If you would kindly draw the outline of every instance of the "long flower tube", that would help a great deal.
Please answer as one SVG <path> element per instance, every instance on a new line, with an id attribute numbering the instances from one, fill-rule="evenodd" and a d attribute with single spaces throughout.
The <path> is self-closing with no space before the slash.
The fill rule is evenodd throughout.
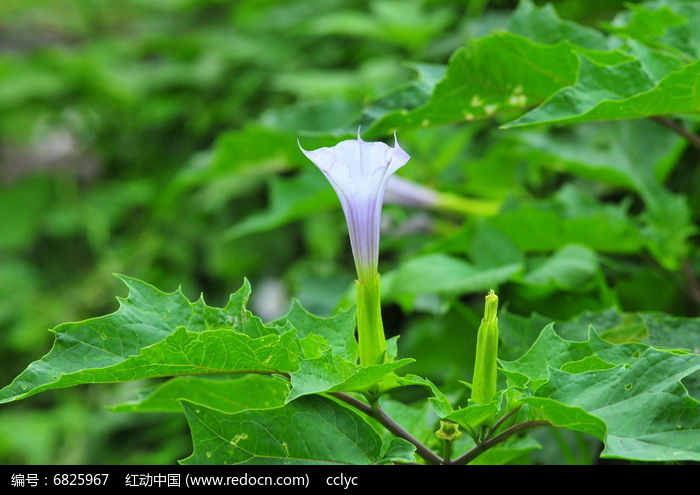
<path id="1" fill-rule="evenodd" d="M 409 207 L 436 210 L 474 216 L 486 216 L 495 215 L 500 209 L 501 205 L 499 201 L 470 198 L 451 193 L 437 191 L 396 175 L 390 178 L 387 185 L 385 195 L 385 203 Z"/>
<path id="2" fill-rule="evenodd" d="M 333 147 L 326 147 L 308 151 L 300 147 L 302 151 L 325 175 L 338 196 L 347 222 L 351 246 L 357 273 L 357 317 L 360 365 L 381 364 L 386 358 L 386 344 L 381 316 L 380 293 L 380 280 L 378 270 L 378 261 L 381 211 L 388 178 L 411 158 L 399 145 L 396 139 L 393 148 L 382 142 L 367 142 L 362 140 L 358 131 L 358 139 L 342 141 Z"/>

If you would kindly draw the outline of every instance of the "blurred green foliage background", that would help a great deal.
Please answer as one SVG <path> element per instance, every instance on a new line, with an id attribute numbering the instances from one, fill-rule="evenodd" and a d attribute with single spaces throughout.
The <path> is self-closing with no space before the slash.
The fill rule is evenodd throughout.
<path id="1" fill-rule="evenodd" d="M 209 304 L 221 304 L 247 275 L 254 287 L 253 309 L 269 320 L 279 316 L 295 296 L 311 311 L 327 315 L 350 302 L 353 265 L 340 208 L 322 177 L 297 149 L 297 137 L 308 150 L 353 134 L 358 122 L 370 126 L 384 109 L 412 104 L 391 99 L 420 97 L 421 85 L 433 86 L 454 50 L 509 24 L 517 1 L 397 0 L 123 0 L 4 0 L 0 5 L 0 380 L 3 385 L 52 346 L 51 326 L 115 310 L 114 294 L 126 294 L 113 272 L 124 273 L 171 291 L 180 285 L 191 299 L 204 292 Z M 386 278 L 385 328 L 393 335 L 401 334 L 400 351 L 419 360 L 412 369 L 446 385 L 469 377 L 484 287 L 432 280 L 429 271 L 460 272 L 453 259 L 465 257 L 479 274 L 511 265 L 517 268 L 497 283 L 509 315 L 503 318 L 503 358 L 517 358 L 540 328 L 525 317 L 537 312 L 536 322 L 571 319 L 588 310 L 659 311 L 683 317 L 698 313 L 686 272 L 698 271 L 697 243 L 690 226 L 700 218 L 698 151 L 676 134 L 649 120 L 588 124 L 552 129 L 500 130 L 498 118 L 454 125 L 398 130 L 402 145 L 413 157 L 400 175 L 445 192 L 504 205 L 497 217 L 418 210 L 391 205 L 385 207 L 381 262 Z M 186 456 L 191 448 L 184 417 L 114 413 L 103 407 L 133 398 L 140 384 L 118 384 L 52 391 L 0 409 L 0 463 L 165 463 Z M 612 20 L 624 2 L 566 0 L 554 3 L 560 17 L 593 27 Z M 629 184 L 628 169 L 644 165 L 652 170 L 663 191 L 650 193 L 663 207 L 653 210 L 649 196 Z M 576 438 L 543 432 L 541 442 L 560 445 L 551 458 L 527 458 L 522 461 L 561 462 L 576 457 Z M 374 139 L 391 135 L 377 130 Z"/>

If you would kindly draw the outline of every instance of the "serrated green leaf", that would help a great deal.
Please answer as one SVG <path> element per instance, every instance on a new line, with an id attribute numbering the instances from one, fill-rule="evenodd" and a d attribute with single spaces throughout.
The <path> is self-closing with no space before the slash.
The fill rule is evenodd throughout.
<path id="1" fill-rule="evenodd" d="M 40 360 L 33 363 L 10 384 L 0 391 L 0 403 L 13 401 L 33 395 L 44 390 L 98 382 L 114 382 L 154 377 L 190 374 L 259 373 L 287 373 L 297 370 L 302 351 L 301 343 L 291 327 L 268 326 L 244 308 L 251 290 L 248 282 L 232 296 L 224 309 L 207 306 L 202 299 L 191 303 L 180 291 L 165 293 L 137 279 L 119 276 L 129 288 L 129 297 L 120 300 L 120 308 L 110 315 L 58 326 L 54 329 L 56 341 L 51 351 Z"/>
<path id="2" fill-rule="evenodd" d="M 502 345 L 499 346 L 499 356 L 506 361 L 514 360 L 523 355 L 531 346 L 535 341 L 541 332 L 543 327 L 552 321 L 552 319 L 535 313 L 527 317 L 520 316 L 506 311 L 499 314 L 499 338 Z"/>
<path id="3" fill-rule="evenodd" d="M 173 378 L 149 391 L 138 400 L 112 406 L 108 409 L 118 412 L 181 412 L 180 399 L 230 414 L 249 409 L 269 409 L 283 406 L 289 393 L 289 385 L 287 381 L 260 375 L 247 375 L 233 379 L 219 379 L 191 376 Z"/>
<path id="4" fill-rule="evenodd" d="M 426 103 L 433 91 L 436 85 L 444 76 L 447 67 L 440 65 L 417 64 L 411 64 L 411 68 L 415 70 L 417 76 L 416 80 L 410 82 L 402 85 L 376 100 L 371 103 L 371 105 L 365 108 L 363 121 L 367 121 L 367 124 L 379 119 L 391 112 L 397 110 L 402 111 L 411 110 L 420 106 Z"/>
<path id="5" fill-rule="evenodd" d="M 551 399 L 542 397 L 524 397 L 520 401 L 529 405 L 531 413 L 535 419 L 544 420 L 555 426 L 561 427 L 590 434 L 602 440 L 605 438 L 606 430 L 606 426 L 605 422 L 579 407 L 573 407 Z"/>
<path id="6" fill-rule="evenodd" d="M 324 353 L 321 357 L 314 359 L 308 359 L 301 362 L 299 370 L 291 374 L 292 389 L 288 399 L 290 401 L 304 395 L 326 392 L 365 392 L 373 385 L 386 380 L 393 382 L 394 371 L 413 362 L 413 359 L 404 359 L 387 363 L 362 367 L 352 361 L 352 363 L 329 351 Z M 386 383 L 387 387 L 392 384 Z"/>
<path id="7" fill-rule="evenodd" d="M 700 355 L 700 318 L 694 318 L 682 317 L 658 313 L 637 313 L 647 332 L 643 339 L 644 342 L 656 347 L 660 347 L 670 349 L 685 349 Z"/>
<path id="8" fill-rule="evenodd" d="M 681 317 L 655 312 L 626 313 L 614 308 L 601 311 L 586 312 L 570 320 L 556 322 L 556 333 L 564 339 L 579 341 L 587 339 L 591 326 L 600 337 L 609 343 L 618 344 L 632 342 L 639 342 L 659 348 L 683 350 L 698 353 L 700 349 L 700 318 Z M 512 360 L 524 354 L 537 339 L 543 327 L 553 320 L 535 313 L 529 317 L 523 317 L 507 312 L 499 316 L 499 333 L 503 344 L 499 350 L 503 359 Z M 567 363 L 561 368 L 572 373 L 598 368 L 592 367 L 596 357 L 586 355 L 580 359 L 593 359 L 587 363 L 580 363 L 576 359 Z M 601 360 L 599 367 L 608 367 L 612 364 Z"/>
<path id="9" fill-rule="evenodd" d="M 681 349 L 696 353 L 700 353 L 700 318 L 682 317 L 655 312 L 626 313 L 614 308 L 598 312 L 587 312 L 570 321 L 557 323 L 557 331 L 562 337 L 573 340 L 579 340 L 585 338 L 591 325 L 602 338 L 611 343 L 620 343 L 638 341 L 658 348 L 673 349 Z"/>
<path id="10" fill-rule="evenodd" d="M 585 358 L 595 355 L 602 361 L 615 365 L 632 363 L 637 355 L 647 347 L 642 344 L 633 343 L 617 345 L 612 345 L 604 341 L 594 332 L 590 332 L 588 341 L 580 342 L 564 340 L 554 331 L 554 323 L 545 326 L 538 338 L 524 355 L 514 361 L 500 361 L 502 368 L 519 383 L 523 383 L 515 375 L 526 378 L 530 390 L 535 391 L 548 380 L 550 369 L 560 369 L 564 365 L 571 362 L 581 361 Z M 588 363 L 595 369 L 600 365 L 596 360 Z"/>
<path id="11" fill-rule="evenodd" d="M 394 438 L 378 463 L 381 464 L 404 463 L 415 462 L 415 455 L 416 447 L 408 441 L 401 438 Z"/>
<path id="12" fill-rule="evenodd" d="M 447 415 L 445 419 L 452 421 L 469 430 L 477 427 L 494 416 L 498 412 L 500 399 L 489 404 L 479 404 L 475 403 L 471 404 L 467 407 L 459 409 Z"/>
<path id="13" fill-rule="evenodd" d="M 520 118 L 503 126 L 506 129 L 544 124 L 585 122 L 607 120 L 631 119 L 680 113 L 700 112 L 700 62 L 694 62 L 676 71 L 670 73 L 658 81 L 654 81 L 639 61 L 632 61 L 613 66 L 599 66 L 582 57 L 579 78 L 574 86 L 564 88 L 543 104 Z"/>
<path id="14" fill-rule="evenodd" d="M 387 134 L 396 129 L 469 121 L 486 118 L 505 112 L 518 112 L 527 106 L 541 103 L 559 89 L 575 82 L 579 62 L 573 52 L 563 45 L 544 45 L 511 33 L 499 32 L 473 41 L 452 55 L 444 79 L 436 86 L 427 104 L 413 110 L 396 110 L 388 113 L 371 125 L 366 134 L 373 136 Z"/>
<path id="15" fill-rule="evenodd" d="M 183 401 L 182 406 L 190 426 L 194 449 L 193 454 L 180 463 L 185 464 L 374 464 L 382 461 L 381 442 L 379 436 L 369 424 L 357 414 L 331 400 L 318 396 L 301 398 L 281 408 L 261 411 L 247 411 L 234 414 L 227 414 Z"/>
<path id="16" fill-rule="evenodd" d="M 576 407 L 580 407 L 604 421 L 607 427 L 606 446 L 601 456 L 654 461 L 687 460 L 700 460 L 700 402 L 688 396 L 688 392 L 680 383 L 681 379 L 700 370 L 700 355 L 688 354 L 680 355 L 648 348 L 630 365 L 621 365 L 609 370 L 595 371 L 574 375 L 552 369 L 549 381 L 538 391 L 539 395 Z"/>
<path id="17" fill-rule="evenodd" d="M 596 30 L 570 21 L 563 20 L 559 17 L 551 4 L 536 6 L 529 0 L 522 0 L 510 19 L 509 31 L 529 38 L 540 43 L 550 44 L 563 43 L 573 50 L 584 54 L 591 59 L 601 64 L 607 64 L 611 65 L 630 60 L 632 57 L 618 50 L 613 50 L 615 43 L 607 39 L 603 34 Z"/>
<path id="18" fill-rule="evenodd" d="M 603 23 L 602 28 L 622 38 L 638 40 L 650 46 L 656 47 L 678 56 L 685 56 L 696 59 L 700 52 L 700 39 L 695 28 L 700 17 L 700 7 L 693 2 L 664 0 L 658 1 L 646 2 L 640 5 L 628 4 L 629 11 L 618 14 L 611 23 Z"/>
<path id="19" fill-rule="evenodd" d="M 596 435 L 606 443 L 602 456 L 654 461 L 687 460 L 700 460 L 700 402 L 690 397 L 680 381 L 700 370 L 700 355 L 663 351 L 641 344 L 609 344 L 590 331 L 589 340 L 583 342 L 567 341 L 557 335 L 549 324 L 528 352 L 517 361 L 501 363 L 511 383 L 518 387 L 526 386 L 538 398 L 545 398 L 562 404 L 522 397 L 522 401 L 532 405 L 533 417 L 550 420 L 560 426 Z M 571 367 L 575 373 L 564 371 L 564 367 Z M 604 427 L 595 418 L 602 421 Z"/>
<path id="20" fill-rule="evenodd" d="M 301 338 L 311 335 L 318 335 L 324 338 L 334 353 L 350 362 L 355 363 L 358 357 L 358 346 L 355 336 L 355 319 L 354 310 L 342 311 L 331 317 L 325 318 L 315 316 L 302 307 L 300 302 L 295 299 L 286 315 L 272 323 L 281 325 L 287 322 L 294 327 Z"/>
<path id="21" fill-rule="evenodd" d="M 590 355 L 576 361 L 570 361 L 561 366 L 561 370 L 573 374 L 581 373 L 589 371 L 605 369 L 610 369 L 614 367 L 614 365 L 603 360 L 596 355 Z"/>
<path id="22" fill-rule="evenodd" d="M 423 386 L 429 388 L 433 396 L 428 398 L 439 418 L 444 418 L 451 414 L 454 410 L 449 400 L 441 390 L 431 381 L 425 378 L 415 375 L 407 375 L 401 378 L 400 383 L 405 386 L 414 385 Z"/>

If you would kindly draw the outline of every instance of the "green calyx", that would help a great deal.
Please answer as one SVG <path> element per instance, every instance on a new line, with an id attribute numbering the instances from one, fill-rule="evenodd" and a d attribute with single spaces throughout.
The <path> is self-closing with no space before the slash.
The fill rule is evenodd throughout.
<path id="1" fill-rule="evenodd" d="M 440 420 L 440 429 L 434 434 L 439 438 L 443 440 L 449 441 L 453 441 L 461 437 L 462 435 L 458 424 L 448 421 L 444 421 Z"/>
<path id="2" fill-rule="evenodd" d="M 497 390 L 497 360 L 499 333 L 497 313 L 498 307 L 498 296 L 491 290 L 486 297 L 484 315 L 478 331 L 475 363 L 472 387 L 472 400 L 480 404 L 489 404 L 493 399 Z"/>
<path id="3" fill-rule="evenodd" d="M 380 278 L 378 273 L 356 281 L 357 299 L 357 309 L 356 313 L 358 332 L 360 363 L 363 366 L 382 364 L 386 358 L 387 350 L 381 314 L 380 283 Z"/>

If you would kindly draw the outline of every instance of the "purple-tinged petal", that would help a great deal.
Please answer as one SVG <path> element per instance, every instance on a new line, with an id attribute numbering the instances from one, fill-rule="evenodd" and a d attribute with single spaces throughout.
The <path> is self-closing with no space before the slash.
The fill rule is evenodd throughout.
<path id="1" fill-rule="evenodd" d="M 301 148 L 303 153 L 322 171 L 337 193 L 347 221 L 352 249 L 358 274 L 361 279 L 376 273 L 378 264 L 379 238 L 380 219 L 385 190 L 389 177 L 409 160 L 410 156 L 398 145 L 398 140 L 392 148 L 381 142 L 366 142 L 361 139 L 358 131 L 358 139 L 342 141 L 333 147 L 326 147 L 308 151 Z"/>

